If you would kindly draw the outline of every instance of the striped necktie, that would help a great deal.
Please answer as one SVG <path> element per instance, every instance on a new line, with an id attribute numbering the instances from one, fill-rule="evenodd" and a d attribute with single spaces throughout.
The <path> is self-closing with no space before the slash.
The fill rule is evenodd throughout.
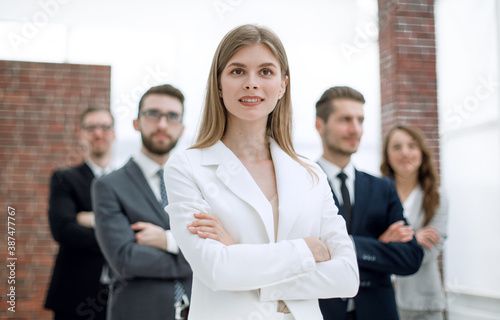
<path id="1" fill-rule="evenodd" d="M 161 169 L 156 172 L 160 179 L 160 191 L 162 203 L 162 207 L 164 208 L 168 205 L 168 201 L 164 181 L 164 171 L 165 170 Z M 185 290 L 183 285 L 179 280 L 175 280 L 174 283 L 174 303 L 181 302 L 185 294 Z M 167 215 L 167 219 L 168 219 L 168 215 L 165 210 L 165 212 L 163 212 Z"/>

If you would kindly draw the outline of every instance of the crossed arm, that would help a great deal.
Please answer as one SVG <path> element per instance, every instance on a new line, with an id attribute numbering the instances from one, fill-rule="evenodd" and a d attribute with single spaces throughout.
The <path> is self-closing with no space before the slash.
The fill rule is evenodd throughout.
<path id="1" fill-rule="evenodd" d="M 231 245 L 235 244 L 229 232 L 226 231 L 217 217 L 211 214 L 199 212 L 194 214 L 195 220 L 187 226 L 189 230 L 192 234 L 197 234 L 200 238 L 207 239 L 213 239 L 225 245 Z M 330 253 L 325 243 L 318 238 L 312 237 L 303 238 L 312 254 L 316 262 L 323 262 L 331 259 Z"/>
<path id="2" fill-rule="evenodd" d="M 165 169 L 167 192 L 170 202 L 167 210 L 170 216 L 172 230 L 181 249 L 190 263 L 196 276 L 207 286 L 215 290 L 243 291 L 261 289 L 261 301 L 274 300 L 324 298 L 352 296 L 357 292 L 359 277 L 352 243 L 347 235 L 343 219 L 337 215 L 332 196 L 325 179 L 321 194 L 321 203 L 324 209 L 320 226 L 319 239 L 302 238 L 282 240 L 275 243 L 234 243 L 230 237 L 232 230 L 226 231 L 219 221 L 209 215 L 212 209 L 197 184 L 188 160 L 179 158 L 186 155 L 180 154 L 171 158 Z"/>
<path id="3" fill-rule="evenodd" d="M 433 226 L 427 226 L 420 229 L 415 232 L 411 226 L 404 224 L 404 221 L 397 221 L 390 226 L 379 238 L 379 240 L 385 243 L 394 242 L 407 242 L 411 241 L 413 236 L 415 236 L 418 243 L 422 246 L 428 249 L 431 249 L 439 244 L 441 240 L 438 229 Z"/>
<path id="4" fill-rule="evenodd" d="M 93 229 L 87 227 L 79 223 L 78 217 L 79 215 L 77 203 L 74 196 L 74 189 L 67 180 L 63 172 L 56 171 L 51 178 L 50 187 L 49 209 L 48 214 L 51 231 L 55 240 L 60 244 L 66 246 L 86 250 L 99 250 Z"/>
<path id="5" fill-rule="evenodd" d="M 94 211 L 96 215 L 96 236 L 103 253 L 106 259 L 115 272 L 126 278 L 140 277 L 169 279 L 186 277 L 191 275 L 187 262 L 179 255 L 172 254 L 160 249 L 161 245 L 157 238 L 165 235 L 164 229 L 151 223 L 140 222 L 130 225 L 129 219 L 122 204 L 124 199 L 116 192 L 110 182 L 100 178 L 93 185 L 93 195 Z M 133 230 L 140 230 L 136 235 Z"/>
<path id="6" fill-rule="evenodd" d="M 384 210 L 385 218 L 389 227 L 377 238 L 370 234 L 360 235 L 353 235 L 358 261 L 360 268 L 398 275 L 407 275 L 415 273 L 419 268 L 422 262 L 423 252 L 416 239 L 412 228 L 408 226 L 403 215 L 403 209 L 395 188 L 394 184 L 388 182 L 385 186 L 385 206 L 379 210 Z"/>
<path id="7" fill-rule="evenodd" d="M 447 236 L 448 202 L 442 191 L 441 194 L 441 201 L 440 205 L 431 221 L 425 226 L 414 232 L 416 240 L 419 245 L 423 247 L 425 252 L 422 264 L 424 264 L 432 260 L 438 256 L 441 250 L 443 244 Z M 407 228 L 412 228 L 401 223 L 394 223 L 390 228 L 391 232 L 385 232 L 381 237 L 386 236 L 385 241 L 379 238 L 382 242 L 408 242 L 407 237 L 403 234 L 408 233 Z"/>

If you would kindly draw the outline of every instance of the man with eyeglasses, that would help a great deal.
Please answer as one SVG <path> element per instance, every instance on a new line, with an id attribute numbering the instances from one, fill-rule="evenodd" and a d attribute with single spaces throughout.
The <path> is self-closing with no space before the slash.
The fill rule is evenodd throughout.
<path id="1" fill-rule="evenodd" d="M 170 85 L 161 85 L 149 89 L 142 97 L 139 103 L 138 117 L 133 123 L 135 129 L 141 133 L 142 147 L 124 167 L 95 182 L 93 186 L 94 208 L 96 215 L 96 233 L 99 244 L 113 272 L 113 276 L 110 287 L 110 301 L 108 311 L 108 320 L 160 319 L 165 320 L 186 319 L 188 310 L 192 278 L 192 271 L 179 249 L 170 231 L 169 218 L 164 209 L 167 203 L 163 177 L 163 168 L 184 129 L 182 122 L 184 96 L 179 90 Z"/>
<path id="2" fill-rule="evenodd" d="M 114 121 L 109 109 L 90 107 L 83 112 L 80 120 L 79 141 L 85 150 L 84 163 L 75 167 L 54 171 L 51 181 L 48 216 L 52 235 L 59 245 L 59 250 L 54 266 L 52 278 L 46 298 L 45 307 L 54 311 L 54 320 L 63 319 L 67 320 L 80 319 L 88 319 L 91 315 L 94 319 L 101 320 L 106 319 L 106 307 L 108 295 L 107 279 L 108 273 L 107 265 L 96 240 L 94 229 L 94 215 L 92 211 L 91 190 L 91 183 L 94 179 L 110 172 L 111 149 L 115 136 L 113 125 Z"/>

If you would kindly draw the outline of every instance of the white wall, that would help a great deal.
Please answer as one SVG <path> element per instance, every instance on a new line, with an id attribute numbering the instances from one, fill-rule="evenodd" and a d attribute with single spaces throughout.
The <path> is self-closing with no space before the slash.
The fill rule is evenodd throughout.
<path id="1" fill-rule="evenodd" d="M 500 190 L 500 142 L 499 65 L 498 2 L 494 0 L 471 1 L 467 0 L 437 0 L 436 5 L 437 55 L 438 59 L 438 96 L 440 117 L 442 181 L 450 201 L 449 236 L 445 251 L 445 281 L 448 291 L 450 319 L 500 319 Z"/>
<path id="2" fill-rule="evenodd" d="M 178 148 L 185 148 L 193 142 L 199 119 L 209 69 L 215 49 L 223 35 L 235 26 L 247 23 L 256 23 L 270 27 L 279 35 L 285 46 L 291 67 L 292 96 L 294 105 L 295 142 L 298 152 L 315 160 L 321 153 L 320 140 L 314 128 L 314 105 L 325 89 L 335 85 L 350 85 L 364 93 L 366 98 L 366 131 L 359 153 L 354 159 L 360 168 L 377 174 L 380 158 L 380 104 L 377 14 L 377 2 L 373 0 L 343 1 L 312 0 L 308 1 L 220 0 L 175 1 L 171 0 L 120 1 L 74 0 L 35 0 L 12 1 L 0 0 L 0 59 L 27 60 L 112 65 L 112 88 L 111 105 L 117 119 L 117 142 L 115 146 L 118 162 L 126 160 L 130 154 L 139 148 L 141 138 L 133 129 L 131 123 L 136 114 L 138 99 L 149 87 L 161 83 L 172 83 L 183 91 L 186 97 L 186 130 Z"/>

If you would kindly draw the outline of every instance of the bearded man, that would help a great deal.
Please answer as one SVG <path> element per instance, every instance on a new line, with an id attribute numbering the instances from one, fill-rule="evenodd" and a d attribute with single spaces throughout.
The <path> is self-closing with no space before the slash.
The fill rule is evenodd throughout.
<path id="1" fill-rule="evenodd" d="M 110 288 L 110 296 L 108 306 L 108 319 L 160 319 L 165 320 L 186 319 L 191 289 L 192 273 L 189 265 L 180 251 L 170 231 L 169 218 L 164 209 L 168 202 L 164 185 L 163 168 L 184 129 L 182 121 L 184 108 L 184 95 L 172 85 L 161 85 L 149 89 L 140 99 L 138 116 L 133 123 L 134 128 L 141 133 L 142 147 L 122 168 L 97 181 L 93 186 L 94 211 L 96 216 L 96 236 L 103 253 L 113 272 Z"/>

